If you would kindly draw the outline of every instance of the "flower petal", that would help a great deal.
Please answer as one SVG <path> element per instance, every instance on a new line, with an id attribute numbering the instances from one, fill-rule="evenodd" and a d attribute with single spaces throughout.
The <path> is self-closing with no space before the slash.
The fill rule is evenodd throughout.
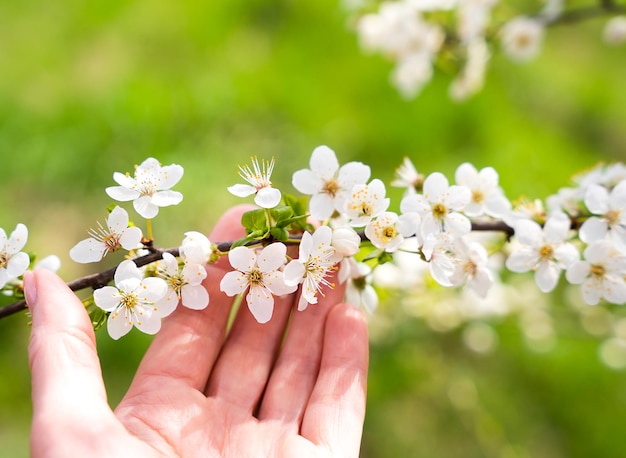
<path id="1" fill-rule="evenodd" d="M 260 207 L 270 209 L 276 207 L 280 201 L 282 196 L 280 190 L 270 187 L 266 187 L 259 190 L 254 198 L 254 202 Z"/>
<path id="2" fill-rule="evenodd" d="M 6 266 L 6 272 L 9 278 L 9 280 L 17 278 L 25 272 L 30 264 L 30 260 L 29 255 L 23 252 L 20 252 L 11 257 Z"/>
<path id="3" fill-rule="evenodd" d="M 237 247 L 230 250 L 228 254 L 228 258 L 231 265 L 234 269 L 244 272 L 249 272 L 253 269 L 256 264 L 257 256 L 255 250 L 245 247 Z"/>
<path id="4" fill-rule="evenodd" d="M 225 274 L 220 283 L 220 290 L 228 296 L 234 296 L 243 292 L 247 288 L 248 284 L 247 280 L 244 274 L 238 271 L 232 271 Z"/>
<path id="5" fill-rule="evenodd" d="M 114 280 L 115 284 L 119 286 L 119 284 L 128 279 L 141 280 L 143 275 L 139 269 L 136 265 L 132 260 L 125 260 L 120 263 L 116 269 L 114 276 Z"/>
<path id="6" fill-rule="evenodd" d="M 162 207 L 176 205 L 180 203 L 183 199 L 182 193 L 176 191 L 166 190 L 162 190 L 164 191 L 159 191 L 152 196 L 152 203 L 157 206 Z"/>
<path id="7" fill-rule="evenodd" d="M 127 228 L 129 224 L 129 217 L 127 212 L 122 207 L 116 206 L 109 215 L 107 219 L 107 225 L 110 231 L 119 234 Z"/>
<path id="8" fill-rule="evenodd" d="M 510 270 L 517 273 L 524 273 L 534 268 L 539 260 L 539 256 L 537 251 L 527 246 L 523 246 L 518 249 L 509 255 L 505 263 L 506 267 Z"/>
<path id="9" fill-rule="evenodd" d="M 106 311 L 110 312 L 114 310 L 119 305 L 120 301 L 120 294 L 117 288 L 110 286 L 106 286 L 94 290 L 93 296 L 95 304 L 100 308 Z"/>
<path id="10" fill-rule="evenodd" d="M 535 281 L 538 287 L 542 292 L 547 293 L 553 290 L 557 285 L 560 274 L 560 269 L 556 263 L 548 261 L 549 262 L 542 262 L 539 266 L 535 272 Z"/>
<path id="11" fill-rule="evenodd" d="M 333 178 L 339 168 L 339 164 L 334 151 L 327 146 L 323 145 L 315 148 L 310 159 L 309 165 L 312 172 L 323 180 L 326 181 Z"/>
<path id="12" fill-rule="evenodd" d="M 183 167 L 177 164 L 173 164 L 161 167 L 159 172 L 160 178 L 160 182 L 157 188 L 159 190 L 165 190 L 169 189 L 178 183 L 182 177 L 184 173 Z"/>
<path id="13" fill-rule="evenodd" d="M 148 302 L 152 303 L 158 301 L 164 297 L 168 290 L 167 283 L 162 278 L 154 277 L 150 277 L 143 279 L 141 290 L 137 292 L 143 302 Z"/>
<path id="14" fill-rule="evenodd" d="M 312 196 L 309 202 L 309 209 L 312 217 L 322 221 L 328 218 L 333 214 L 334 208 L 334 203 L 332 198 L 329 194 L 325 193 L 319 193 Z"/>
<path id="15" fill-rule="evenodd" d="M 159 211 L 159 207 L 153 204 L 152 201 L 153 197 L 149 196 L 141 196 L 133 201 L 133 206 L 139 215 L 146 219 L 151 219 L 157 216 Z"/>
<path id="16" fill-rule="evenodd" d="M 133 226 L 134 227 L 129 227 L 122 231 L 119 240 L 120 245 L 126 250 L 130 250 L 137 249 L 141 247 L 142 232 L 140 228 Z"/>
<path id="17" fill-rule="evenodd" d="M 286 258 L 286 247 L 283 243 L 275 242 L 264 248 L 259 254 L 257 260 L 258 265 L 263 272 L 269 272 L 277 269 L 285 264 Z"/>
<path id="18" fill-rule="evenodd" d="M 283 272 L 284 274 L 284 280 L 287 285 L 297 285 L 303 281 L 305 270 L 304 264 L 298 260 L 293 260 L 287 264 Z"/>
<path id="19" fill-rule="evenodd" d="M 186 307 L 195 310 L 199 310 L 203 309 L 207 307 L 209 303 L 209 295 L 206 289 L 201 285 L 185 285 L 182 289 L 182 304 Z"/>
<path id="20" fill-rule="evenodd" d="M 602 186 L 595 184 L 591 184 L 585 193 L 584 202 L 588 209 L 592 214 L 601 215 L 605 213 L 608 209 L 608 193 L 607 189 Z"/>
<path id="21" fill-rule="evenodd" d="M 601 240 L 605 237 L 608 230 L 608 226 L 607 222 L 603 219 L 596 217 L 591 217 L 584 222 L 579 231 L 580 239 L 586 243 L 590 243 Z"/>
<path id="22" fill-rule="evenodd" d="M 449 183 L 446 177 L 442 173 L 438 172 L 434 172 L 427 177 L 424 182 L 423 189 L 423 194 L 426 199 L 431 202 L 439 200 L 440 196 L 448 191 Z"/>
<path id="23" fill-rule="evenodd" d="M 81 263 L 88 263 L 101 261 L 106 250 L 106 245 L 102 242 L 98 241 L 93 238 L 89 238 L 80 242 L 73 247 L 72 248 L 69 253 L 71 259 L 76 262 Z"/>
<path id="24" fill-rule="evenodd" d="M 251 288 L 246 297 L 247 304 L 249 309 L 258 323 L 262 324 L 267 322 L 272 318 L 274 303 L 274 299 L 270 291 L 264 288 L 257 286 Z"/>
<path id="25" fill-rule="evenodd" d="M 227 188 L 230 193 L 238 197 L 247 197 L 256 193 L 257 191 L 255 187 L 250 185 L 242 184 L 236 184 Z"/>
<path id="26" fill-rule="evenodd" d="M 28 231 L 27 227 L 23 224 L 19 223 L 11 234 L 10 238 L 6 243 L 4 251 L 9 254 L 14 254 L 19 252 L 23 248 L 27 241 L 28 237 Z"/>
<path id="27" fill-rule="evenodd" d="M 107 330 L 110 336 L 115 340 L 117 340 L 128 333 L 132 328 L 132 322 L 126 318 L 124 313 L 111 313 L 108 318 L 107 323 Z"/>
<path id="28" fill-rule="evenodd" d="M 133 200 L 139 197 L 141 195 L 138 191 L 122 186 L 115 186 L 111 187 L 107 187 L 105 190 L 107 194 L 110 197 L 115 200 L 123 202 Z"/>
<path id="29" fill-rule="evenodd" d="M 160 330 L 161 326 L 161 319 L 159 315 L 152 313 L 145 312 L 142 316 L 138 316 L 135 325 L 139 330 L 147 334 L 152 335 L 156 334 Z"/>

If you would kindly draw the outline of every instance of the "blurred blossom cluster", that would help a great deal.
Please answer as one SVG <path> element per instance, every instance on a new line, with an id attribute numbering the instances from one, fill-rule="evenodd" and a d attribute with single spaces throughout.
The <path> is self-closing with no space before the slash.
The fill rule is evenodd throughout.
<path id="1" fill-rule="evenodd" d="M 503 0 L 389 0 L 376 3 L 375 8 L 355 2 L 349 6 L 356 16 L 355 29 L 363 49 L 367 52 L 381 53 L 394 63 L 391 79 L 393 84 L 405 98 L 414 98 L 433 77 L 436 67 L 454 76 L 450 88 L 450 96 L 456 100 L 463 100 L 480 91 L 484 84 L 487 65 L 494 51 L 502 51 L 510 60 L 522 62 L 531 60 L 540 54 L 546 32 L 551 25 L 559 23 L 571 23 L 602 14 L 609 17 L 605 27 L 603 36 L 605 43 L 618 46 L 626 41 L 626 8 L 611 1 L 592 2 L 583 9 L 570 8 L 564 0 L 545 0 L 539 9 L 529 12 L 528 8 L 537 8 L 536 1 L 529 5 Z"/>

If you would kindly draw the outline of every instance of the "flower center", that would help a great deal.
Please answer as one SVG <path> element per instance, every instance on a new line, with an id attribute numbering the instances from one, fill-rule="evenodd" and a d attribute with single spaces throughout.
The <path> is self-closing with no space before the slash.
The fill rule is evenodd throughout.
<path id="1" fill-rule="evenodd" d="M 152 196 L 156 193 L 157 189 L 157 183 L 153 180 L 148 178 L 140 181 L 136 187 L 136 190 L 143 196 Z"/>
<path id="2" fill-rule="evenodd" d="M 480 204 L 484 203 L 485 196 L 483 192 L 480 190 L 474 190 L 472 193 L 472 202 L 474 202 L 478 204 Z"/>
<path id="3" fill-rule="evenodd" d="M 437 219 L 443 219 L 447 213 L 447 209 L 446 206 L 441 203 L 436 203 L 432 208 L 432 212 L 433 216 Z"/>
<path id="4" fill-rule="evenodd" d="M 120 301 L 121 305 L 131 311 L 132 311 L 137 304 L 139 303 L 138 298 L 136 294 L 132 292 L 125 292 L 121 291 L 121 299 Z"/>
<path id="5" fill-rule="evenodd" d="M 395 226 L 392 225 L 385 227 L 382 232 L 382 234 L 384 241 L 389 241 L 389 240 L 394 238 L 397 234 L 397 232 Z"/>
<path id="6" fill-rule="evenodd" d="M 248 166 L 240 166 L 240 176 L 257 189 L 257 191 L 263 188 L 271 187 L 270 177 L 274 167 L 274 158 L 269 161 L 261 161 L 261 165 L 256 157 L 251 158 L 252 165 L 252 169 Z"/>
<path id="7" fill-rule="evenodd" d="M 463 271 L 469 275 L 469 276 L 473 276 L 476 274 L 477 270 L 477 265 L 473 262 L 469 260 L 464 263 L 463 267 Z"/>
<path id="8" fill-rule="evenodd" d="M 119 242 L 121 235 L 113 231 L 109 232 L 99 221 L 97 228 L 91 228 L 88 232 L 88 234 L 105 245 L 107 252 L 113 252 L 120 248 L 120 242 Z"/>
<path id="9" fill-rule="evenodd" d="M 517 48 L 523 49 L 529 47 L 532 43 L 533 41 L 530 35 L 526 33 L 519 33 L 515 39 L 515 44 Z"/>
<path id="10" fill-rule="evenodd" d="M 552 246 L 550 245 L 543 245 L 539 251 L 540 258 L 544 261 L 550 260 L 553 259 L 554 255 L 554 250 Z"/>
<path id="11" fill-rule="evenodd" d="M 5 268 L 7 265 L 10 258 L 8 254 L 5 252 L 0 252 L 0 268 Z"/>
<path id="12" fill-rule="evenodd" d="M 120 246 L 119 239 L 119 235 L 115 233 L 111 233 L 103 238 L 102 242 L 104 243 L 109 251 L 113 251 L 117 250 Z"/>
<path id="13" fill-rule="evenodd" d="M 180 293 L 182 289 L 182 288 L 186 283 L 185 279 L 182 276 L 178 275 L 174 275 L 169 278 L 169 284 L 174 292 L 178 295 L 180 299 Z"/>
<path id="14" fill-rule="evenodd" d="M 263 276 L 262 272 L 257 269 L 255 269 L 247 273 L 247 279 L 251 286 L 258 286 L 263 284 Z"/>
<path id="15" fill-rule="evenodd" d="M 327 181 L 326 181 L 323 186 L 322 191 L 323 192 L 330 195 L 333 199 L 340 188 L 339 185 L 335 179 L 331 179 Z"/>
<path id="16" fill-rule="evenodd" d="M 372 213 L 372 208 L 370 204 L 366 202 L 362 202 L 359 211 L 360 215 L 365 216 L 370 216 Z"/>
<path id="17" fill-rule="evenodd" d="M 621 214 L 621 210 L 609 210 L 604 216 L 609 226 L 613 226 L 619 224 Z"/>
<path id="18" fill-rule="evenodd" d="M 598 265 L 592 265 L 590 268 L 590 272 L 592 276 L 597 277 L 602 277 L 605 275 L 606 271 L 603 265 L 596 264 Z"/>

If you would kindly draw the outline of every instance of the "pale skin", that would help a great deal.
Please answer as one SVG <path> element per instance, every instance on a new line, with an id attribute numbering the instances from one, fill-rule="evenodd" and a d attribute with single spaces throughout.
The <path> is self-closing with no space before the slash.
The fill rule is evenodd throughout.
<path id="1" fill-rule="evenodd" d="M 258 324 L 244 305 L 240 308 L 230 331 L 226 331 L 231 299 L 219 291 L 219 282 L 230 267 L 224 258 L 208 268 L 208 277 L 204 284 L 210 294 L 210 304 L 204 311 L 195 311 L 180 307 L 166 319 L 145 355 L 126 395 L 114 411 L 107 402 L 92 326 L 82 304 L 57 275 L 48 271 L 38 270 L 24 274 L 25 290 L 33 322 L 29 350 L 32 377 L 33 419 L 31 437 L 31 453 L 33 457 L 225 457 L 358 457 L 365 411 L 368 344 L 366 321 L 360 311 L 342 301 L 343 291 L 340 286 L 303 312 L 294 312 L 298 294 L 277 298 L 272 319 L 267 324 Z M 241 236 L 240 217 L 245 208 L 236 206 L 222 217 L 211 234 L 210 240 L 231 240 Z"/>

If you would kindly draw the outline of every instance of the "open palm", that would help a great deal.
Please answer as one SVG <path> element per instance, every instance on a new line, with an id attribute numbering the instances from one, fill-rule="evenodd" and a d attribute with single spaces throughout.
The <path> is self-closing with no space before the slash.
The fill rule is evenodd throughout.
<path id="1" fill-rule="evenodd" d="M 25 275 L 26 294 L 33 316 L 33 327 L 29 349 L 33 383 L 34 414 L 31 441 L 32 456 L 104 456 L 259 457 L 358 456 L 365 409 L 365 392 L 368 358 L 367 329 L 360 311 L 340 302 L 343 292 L 339 287 L 303 312 L 294 312 L 295 295 L 277 298 L 273 318 L 268 324 L 258 324 L 245 306 L 241 307 L 227 333 L 227 325 L 232 301 L 219 291 L 220 279 L 230 269 L 225 259 L 209 267 L 205 285 L 212 301 L 204 311 L 194 311 L 181 307 L 163 322 L 163 327 L 150 346 L 126 395 L 114 411 L 108 406 L 91 324 L 82 304 L 55 274 L 43 270 Z M 243 210 L 240 206 L 224 215 L 211 235 L 211 240 L 227 240 L 240 237 L 239 220 Z"/>

